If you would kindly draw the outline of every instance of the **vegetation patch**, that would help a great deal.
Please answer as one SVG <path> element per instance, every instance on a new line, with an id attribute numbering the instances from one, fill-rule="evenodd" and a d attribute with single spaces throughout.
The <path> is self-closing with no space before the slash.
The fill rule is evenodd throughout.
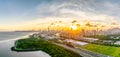
<path id="1" fill-rule="evenodd" d="M 34 38 L 21 39 L 17 40 L 14 47 L 14 50 L 19 51 L 26 51 L 27 49 L 27 51 L 31 50 L 29 51 L 34 50 L 41 50 L 47 53 L 53 57 L 82 57 L 80 55 L 72 51 L 66 49 L 60 46 L 58 46 L 48 41 L 41 38 L 36 38 L 32 37 Z"/>

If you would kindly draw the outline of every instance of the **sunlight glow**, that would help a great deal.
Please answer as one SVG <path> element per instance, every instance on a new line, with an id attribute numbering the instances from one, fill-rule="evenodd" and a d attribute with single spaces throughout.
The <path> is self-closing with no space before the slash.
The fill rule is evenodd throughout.
<path id="1" fill-rule="evenodd" d="M 71 27 L 72 30 L 76 30 L 77 28 L 78 27 L 74 25 L 72 26 Z"/>

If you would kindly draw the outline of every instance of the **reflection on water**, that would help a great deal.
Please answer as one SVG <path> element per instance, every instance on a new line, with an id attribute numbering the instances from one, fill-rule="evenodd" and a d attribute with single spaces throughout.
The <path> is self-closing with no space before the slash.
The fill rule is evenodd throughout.
<path id="1" fill-rule="evenodd" d="M 8 41 L 0 43 L 0 57 L 51 57 L 49 55 L 41 51 L 37 51 L 29 52 L 19 52 L 11 51 L 11 47 L 14 46 L 14 41 Z M 12 37 L 13 37 L 13 36 L 12 35 Z M 1 38 L 1 37 L 0 36 L 0 38 Z M 5 37 L 4 36 L 4 38 L 5 38 Z"/>

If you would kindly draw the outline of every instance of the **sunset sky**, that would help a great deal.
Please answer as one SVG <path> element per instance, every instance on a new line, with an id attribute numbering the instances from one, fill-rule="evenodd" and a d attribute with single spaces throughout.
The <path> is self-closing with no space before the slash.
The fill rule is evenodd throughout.
<path id="1" fill-rule="evenodd" d="M 97 22 L 103 24 L 109 24 L 113 22 L 120 24 L 120 1 L 118 0 L 0 0 L 0 30 L 19 30 L 36 29 L 47 25 L 53 22 L 61 20 L 66 23 L 68 23 L 72 21 L 73 20 L 78 20 L 78 22 L 84 22 L 88 21 L 93 22 Z"/>

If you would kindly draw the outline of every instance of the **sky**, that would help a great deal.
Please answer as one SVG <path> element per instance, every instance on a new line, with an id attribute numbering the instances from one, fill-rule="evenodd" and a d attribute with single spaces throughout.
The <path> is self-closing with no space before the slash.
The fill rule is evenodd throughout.
<path id="1" fill-rule="evenodd" d="M 109 24 L 113 22 L 120 24 L 120 6 L 120 1 L 118 0 L 0 0 L 0 30 L 21 30 L 36 29 L 47 25 L 44 24 L 50 24 L 52 22 L 61 20 L 65 22 L 71 22 L 73 20 L 78 20 L 79 22 L 83 22 L 87 20 L 88 21 L 93 22 L 97 22 L 105 24 Z"/>

